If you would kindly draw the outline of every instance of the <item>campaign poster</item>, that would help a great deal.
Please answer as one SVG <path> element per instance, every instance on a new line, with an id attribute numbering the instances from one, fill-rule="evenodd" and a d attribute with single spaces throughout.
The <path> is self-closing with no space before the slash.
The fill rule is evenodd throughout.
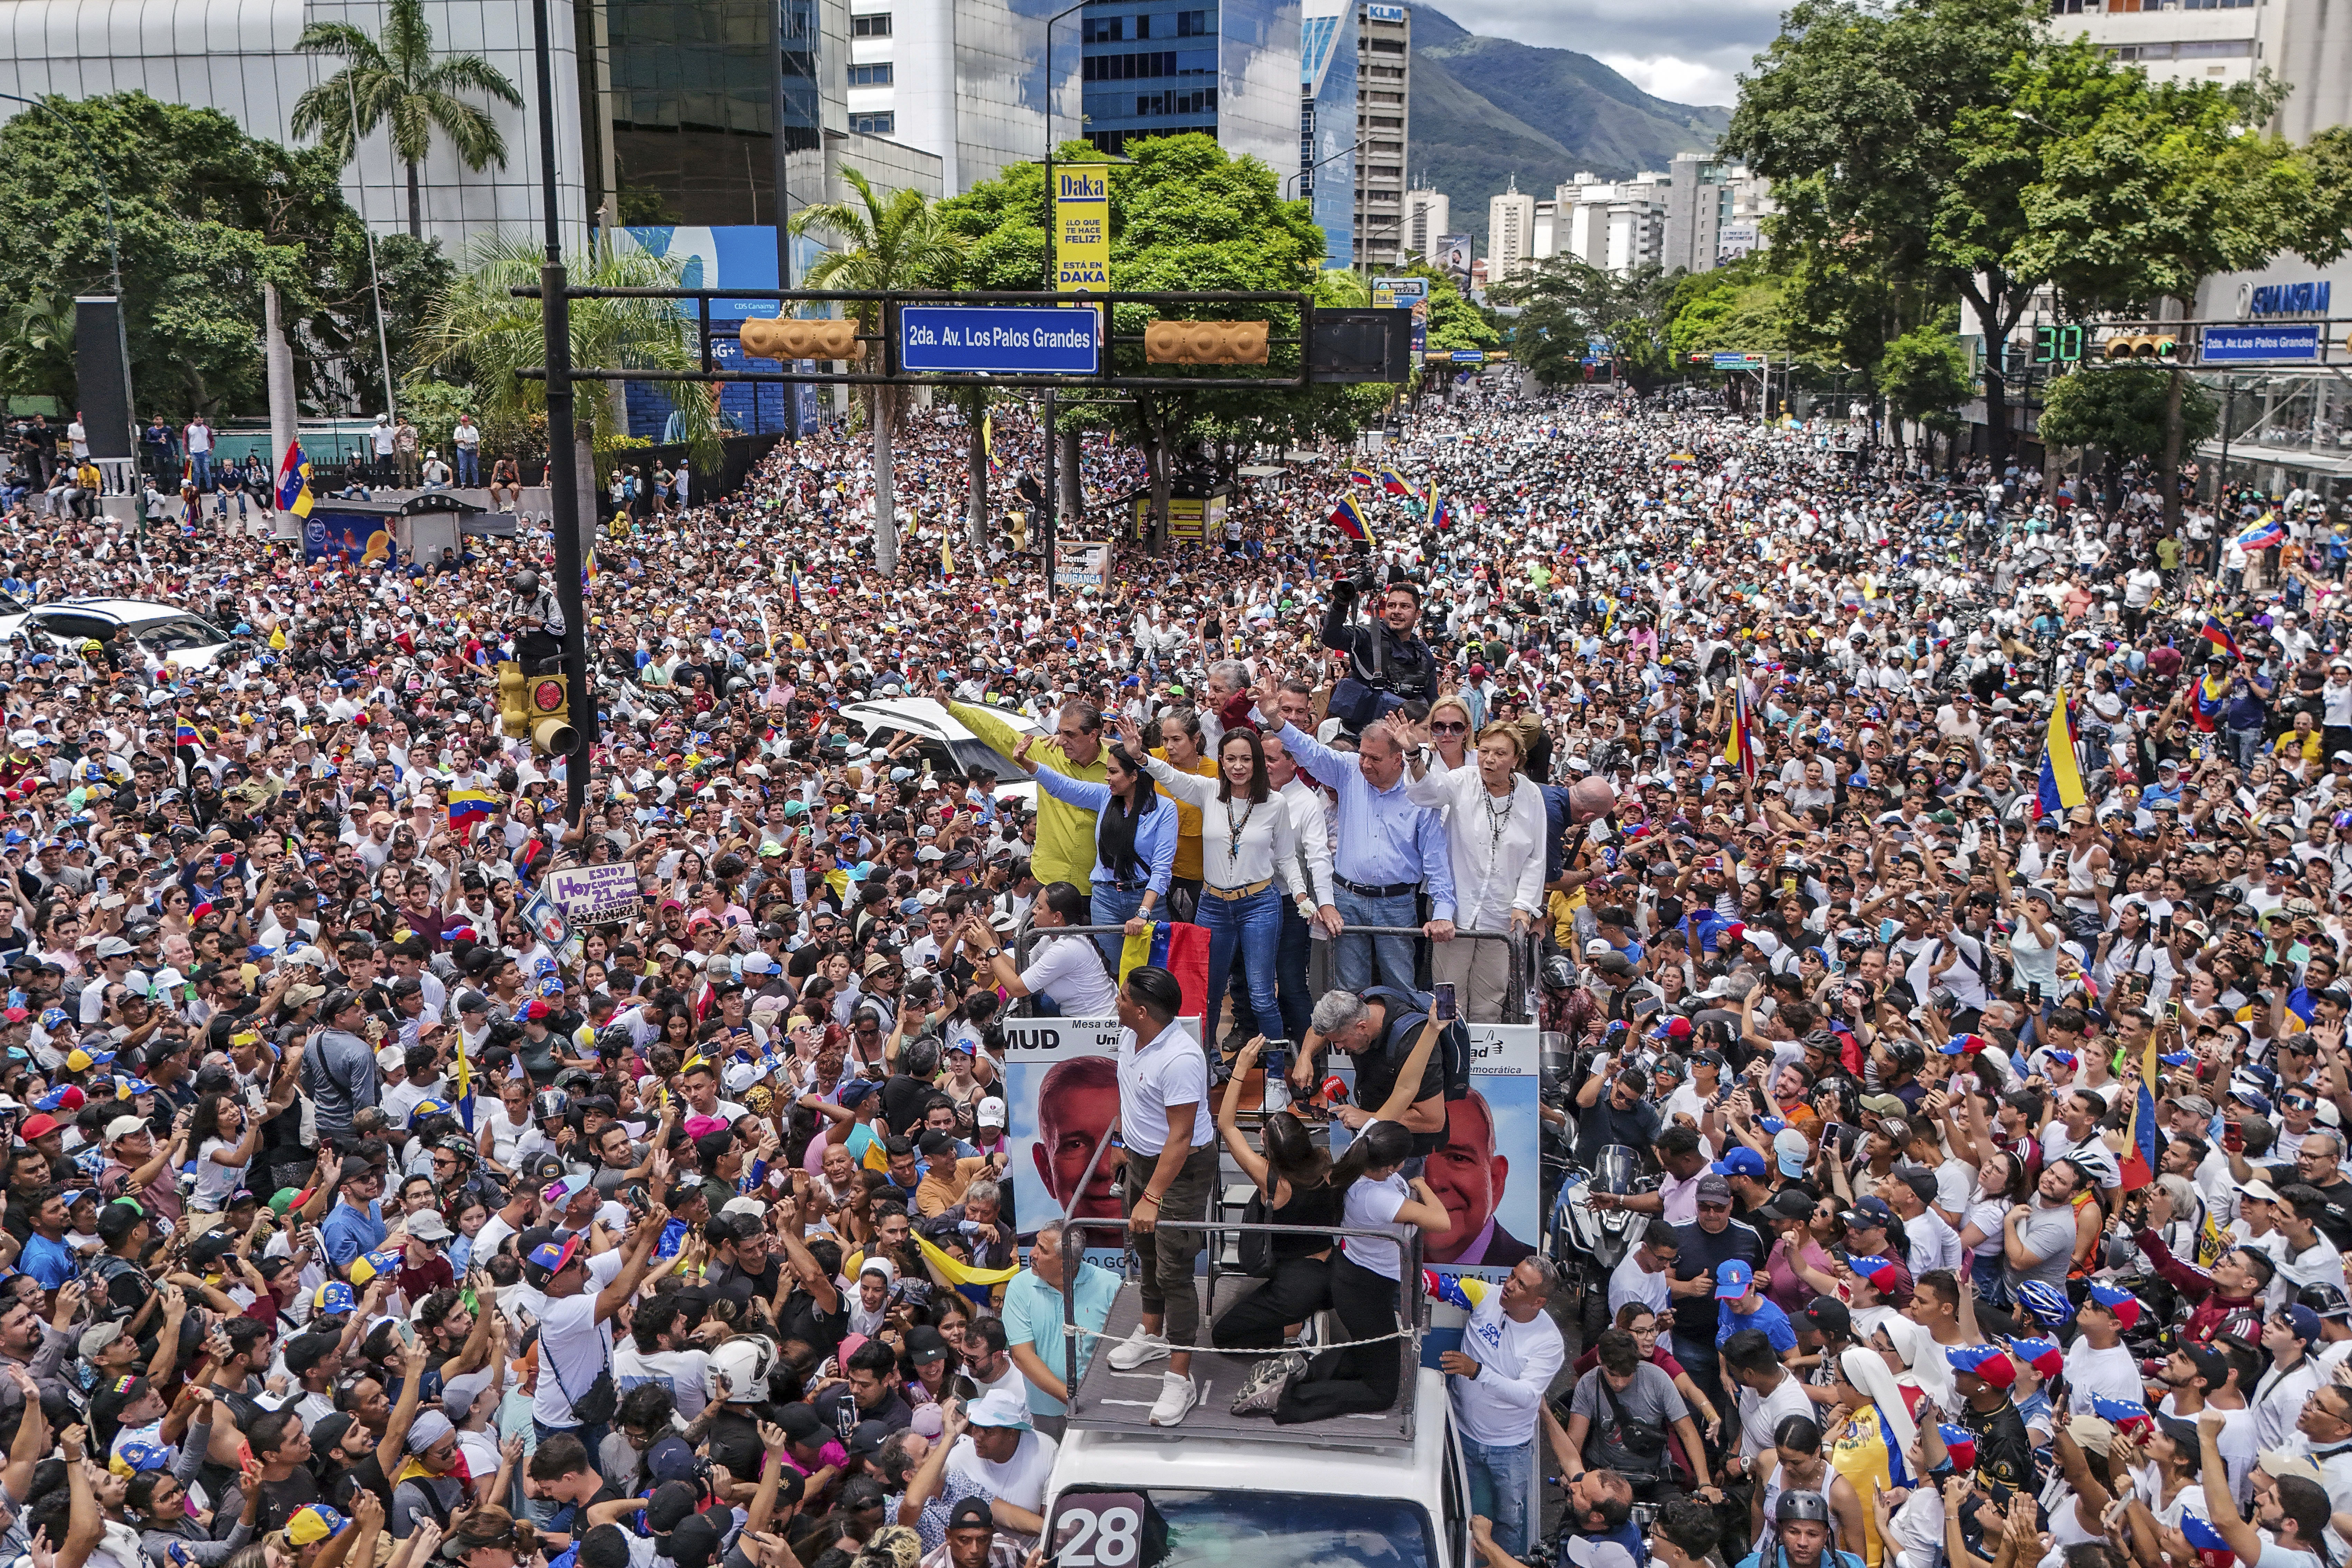
<path id="1" fill-rule="evenodd" d="M 1008 1172 L 1016 1226 L 1024 1235 L 1069 1208 L 1074 1217 L 1121 1218 L 1118 1187 L 1123 1156 L 1118 1149 L 1105 1150 L 1088 1179 L 1087 1168 L 1118 1117 L 1118 1095 L 1116 1052 L 1121 1027 L 1116 1018 L 1033 1017 L 1007 1019 L 1004 1069 L 1008 1121 Z M 1086 1253 L 1091 1261 L 1116 1268 L 1125 1250 L 1122 1236 L 1108 1230 L 1091 1239 Z M 1187 1033 L 1198 1039 L 1197 1020 L 1183 1019 Z"/>
<path id="2" fill-rule="evenodd" d="M 392 531 L 393 518 L 380 513 L 353 513 L 323 509 L 312 511 L 302 522 L 305 560 L 311 563 L 331 562 L 355 568 L 395 568 L 398 564 L 398 554 Z"/>
<path id="3" fill-rule="evenodd" d="M 1540 1205 L 1538 1032 L 1534 1026 L 1469 1023 L 1472 1056 L 1470 1094 L 1449 1103 L 1446 1140 L 1427 1160 L 1423 1176 L 1454 1221 L 1447 1231 L 1423 1238 L 1423 1262 L 1444 1276 L 1476 1278 L 1500 1284 L 1513 1266 L 1535 1252 L 1541 1232 Z M 1343 1152 L 1351 1135 L 1334 1121 L 1329 1141 L 1334 1158 Z M 1344 1055 L 1332 1056 L 1333 1068 L 1353 1093 L 1354 1072 Z"/>

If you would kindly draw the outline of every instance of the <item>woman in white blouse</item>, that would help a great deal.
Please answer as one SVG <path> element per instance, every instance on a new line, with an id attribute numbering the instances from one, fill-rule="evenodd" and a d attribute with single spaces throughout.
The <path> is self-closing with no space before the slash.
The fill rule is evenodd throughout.
<path id="1" fill-rule="evenodd" d="M 1298 844 L 1288 807 L 1272 790 L 1262 743 L 1255 730 L 1230 730 L 1219 742 L 1217 773 L 1213 779 L 1185 773 L 1150 754 L 1133 721 L 1122 721 L 1118 728 L 1129 755 L 1139 758 L 1161 790 L 1201 809 L 1202 886 L 1196 919 L 1210 933 L 1206 995 L 1222 1005 L 1234 964 L 1240 963 L 1257 1019 L 1279 1019 L 1276 971 L 1284 900 L 1298 896 Z"/>
<path id="2" fill-rule="evenodd" d="M 1432 709 L 1428 729 L 1436 744 L 1422 753 L 1422 736 L 1398 713 L 1386 720 L 1409 758 L 1406 794 L 1415 804 L 1442 810 L 1446 823 L 1457 901 L 1457 930 L 1509 931 L 1516 938 L 1535 928 L 1542 910 L 1547 813 L 1539 786 L 1518 771 L 1525 747 L 1515 727 L 1491 724 L 1479 735 L 1475 761 L 1462 753 L 1467 715 L 1457 700 L 1441 699 Z M 1432 978 L 1456 984 L 1463 1017 L 1475 1022 L 1500 1022 L 1507 998 L 1510 957 L 1505 943 L 1458 940 L 1435 945 Z"/>

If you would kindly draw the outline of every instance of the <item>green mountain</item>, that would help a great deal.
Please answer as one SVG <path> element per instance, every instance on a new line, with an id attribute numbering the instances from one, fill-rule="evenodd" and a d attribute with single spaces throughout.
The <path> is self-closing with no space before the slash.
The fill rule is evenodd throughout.
<path id="1" fill-rule="evenodd" d="M 1449 195 L 1454 229 L 1473 233 L 1477 255 L 1485 254 L 1488 200 L 1516 176 L 1518 190 L 1549 199 L 1555 186 L 1582 170 L 1608 179 L 1664 168 L 1674 153 L 1711 150 L 1728 122 L 1728 108 L 1684 106 L 1654 97 L 1589 55 L 1472 34 L 1430 5 L 1417 4 L 1412 10 L 1413 53 L 1409 128 L 1409 171 L 1414 185 L 1433 188 Z"/>

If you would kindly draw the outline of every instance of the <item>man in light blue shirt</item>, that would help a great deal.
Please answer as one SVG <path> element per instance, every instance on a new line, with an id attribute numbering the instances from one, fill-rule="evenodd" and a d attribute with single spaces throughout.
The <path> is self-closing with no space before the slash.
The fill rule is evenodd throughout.
<path id="1" fill-rule="evenodd" d="M 1260 714 L 1269 730 L 1276 729 L 1290 757 L 1339 794 L 1338 846 L 1334 855 L 1335 905 L 1348 928 L 1333 944 L 1334 989 L 1360 993 L 1376 982 L 1401 990 L 1412 990 L 1415 950 L 1407 935 L 1365 936 L 1356 927 L 1421 928 L 1433 942 L 1453 940 L 1455 902 L 1446 837 L 1439 813 L 1415 805 L 1405 795 L 1403 750 L 1385 724 L 1367 726 L 1356 753 L 1335 752 L 1283 719 L 1278 707 L 1279 687 L 1270 682 L 1259 689 Z M 1424 887 L 1431 899 L 1431 920 L 1422 922 L 1416 899 Z"/>
<path id="2" fill-rule="evenodd" d="M 338 1202 L 319 1226 L 328 1264 L 338 1268 L 345 1268 L 358 1256 L 381 1247 L 387 1233 L 378 1202 L 384 1189 L 384 1174 L 363 1157 L 353 1155 L 343 1161 Z"/>
<path id="3" fill-rule="evenodd" d="M 1025 1268 L 1008 1283 L 1001 1311 L 1008 1352 L 1024 1377 L 1034 1425 L 1058 1440 L 1066 1429 L 1066 1398 L 1070 1384 L 1082 1379 L 1120 1286 L 1117 1275 L 1080 1258 L 1065 1260 L 1063 1222 L 1056 1218 L 1039 1228 Z M 1089 1331 L 1078 1337 L 1074 1373 L 1065 1332 L 1064 1280 L 1072 1263 L 1076 1271 L 1069 1275 L 1077 1327 Z"/>

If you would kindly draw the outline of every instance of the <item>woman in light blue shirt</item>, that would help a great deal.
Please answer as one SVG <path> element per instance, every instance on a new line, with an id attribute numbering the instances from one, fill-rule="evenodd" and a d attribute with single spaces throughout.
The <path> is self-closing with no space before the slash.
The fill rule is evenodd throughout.
<path id="1" fill-rule="evenodd" d="M 1172 804 L 1161 800 L 1151 778 L 1124 746 L 1115 744 L 1105 750 L 1106 776 L 1101 784 L 1074 779 L 1040 768 L 1028 758 L 1036 735 L 1024 735 L 1014 758 L 1048 795 L 1066 804 L 1097 813 L 1096 860 L 1091 871 L 1090 923 L 1100 926 L 1124 925 L 1126 935 L 1139 935 L 1168 891 L 1179 835 L 1178 815 Z M 1116 973 L 1123 947 L 1122 935 L 1111 932 L 1096 939 Z"/>

